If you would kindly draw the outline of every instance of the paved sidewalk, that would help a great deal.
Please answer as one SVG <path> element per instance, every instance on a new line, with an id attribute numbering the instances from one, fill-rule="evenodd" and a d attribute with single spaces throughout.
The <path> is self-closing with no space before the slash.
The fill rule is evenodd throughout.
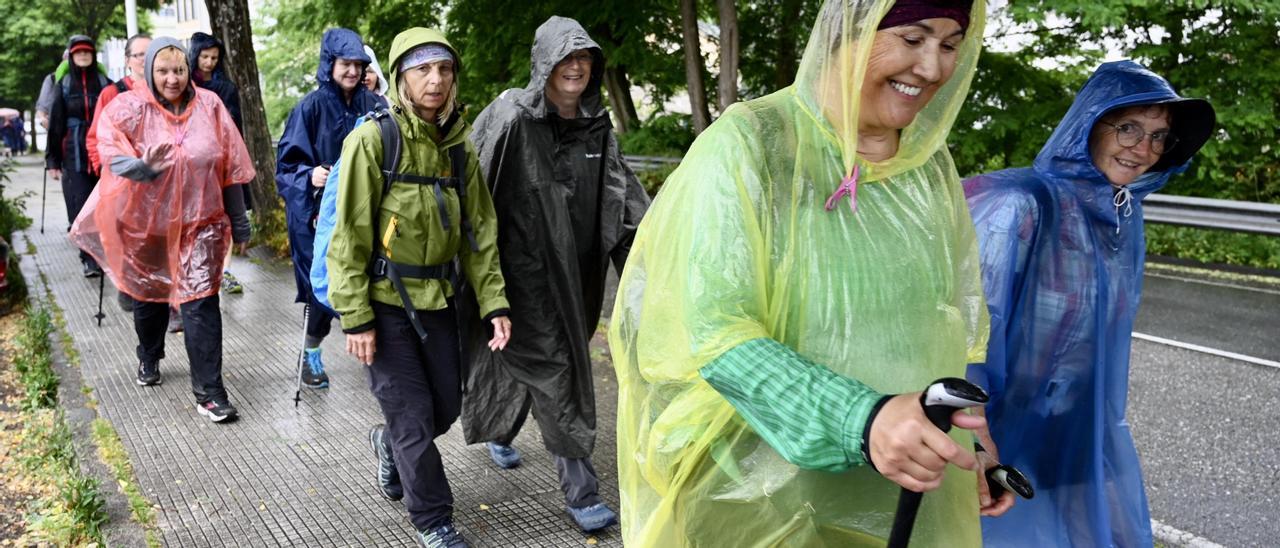
<path id="1" fill-rule="evenodd" d="M 37 248 L 33 261 L 40 273 L 26 272 L 33 284 L 44 275 L 52 297 L 65 313 L 67 328 L 79 355 L 83 379 L 99 402 L 98 412 L 115 426 L 127 448 L 144 494 L 159 507 L 157 522 L 165 546 L 412 546 L 412 529 L 402 504 L 385 501 L 375 492 L 373 463 L 366 437 L 369 426 L 383 421 L 362 367 L 344 353 L 339 326 L 323 345 L 331 388 L 305 391 L 298 407 L 293 402 L 302 305 L 292 303 L 295 292 L 291 268 L 287 263 L 236 257 L 231 270 L 246 287 L 243 295 L 221 295 L 224 324 L 224 380 L 242 419 L 232 424 L 215 425 L 195 412 L 182 336 L 169 334 L 161 369 L 165 383 L 147 389 L 134 384 L 136 339 L 130 314 L 120 312 L 109 279 L 103 304 L 106 318 L 96 327 L 98 281 L 83 279 L 75 250 L 64 235 L 68 224 L 58 183 L 50 180 L 44 234 L 39 233 L 41 172 L 39 160 L 25 157 L 5 192 L 9 197 L 28 189 L 36 194 L 25 204 L 34 226 L 14 238 L 15 249 Z M 491 463 L 482 446 L 465 446 L 458 425 L 438 440 L 456 499 L 454 522 L 475 546 L 621 546 L 617 527 L 590 538 L 579 532 L 565 511 L 552 461 L 542 445 L 535 421 L 529 420 L 515 445 L 525 454 L 522 467 L 504 472 Z M 602 497 L 616 510 L 618 505 L 614 420 L 617 391 L 601 332 L 597 334 L 593 351 L 600 425 L 594 463 L 601 476 Z"/>

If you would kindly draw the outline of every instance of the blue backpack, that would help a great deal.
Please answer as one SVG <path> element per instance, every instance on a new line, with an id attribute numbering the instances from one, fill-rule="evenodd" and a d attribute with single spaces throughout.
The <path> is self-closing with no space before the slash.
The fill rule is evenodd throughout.
<path id="1" fill-rule="evenodd" d="M 451 164 L 452 177 L 425 177 L 397 171 L 402 151 L 402 137 L 397 122 L 388 109 L 380 109 L 356 120 L 356 127 L 370 119 L 378 123 L 383 146 L 382 172 L 384 197 L 395 182 L 433 186 L 444 229 L 449 230 L 450 224 L 443 196 L 443 188 L 455 188 L 460 201 L 466 201 L 465 180 L 466 156 L 465 141 L 447 149 Z M 328 297 L 330 283 L 326 260 L 337 219 L 337 202 L 341 161 L 334 164 L 326 180 L 317 217 L 310 277 L 313 292 L 318 302 L 328 311 L 338 316 Z M 410 265 L 388 260 L 376 241 L 375 250 L 371 257 L 369 271 L 372 282 L 385 278 L 391 281 L 417 334 L 425 341 L 426 333 L 418 319 L 410 297 L 403 283 L 402 278 L 447 279 L 457 288 L 457 269 L 453 261 L 439 265 Z M 460 209 L 460 224 L 473 252 L 479 250 L 464 205 Z M 371 204 L 371 214 L 375 216 L 374 225 L 377 226 L 378 205 Z"/>

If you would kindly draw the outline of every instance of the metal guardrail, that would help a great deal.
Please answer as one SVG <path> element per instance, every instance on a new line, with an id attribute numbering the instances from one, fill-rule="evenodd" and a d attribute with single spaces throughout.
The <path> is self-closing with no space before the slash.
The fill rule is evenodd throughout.
<path id="1" fill-rule="evenodd" d="M 646 156 L 635 156 L 627 155 L 623 158 L 633 170 L 640 171 L 655 169 L 670 165 L 678 164 L 682 158 L 668 157 Z"/>
<path id="2" fill-rule="evenodd" d="M 1145 222 L 1276 236 L 1280 236 L 1280 204 L 1275 204 L 1166 195 L 1157 193 L 1146 196 L 1143 201 L 1144 218 Z"/>

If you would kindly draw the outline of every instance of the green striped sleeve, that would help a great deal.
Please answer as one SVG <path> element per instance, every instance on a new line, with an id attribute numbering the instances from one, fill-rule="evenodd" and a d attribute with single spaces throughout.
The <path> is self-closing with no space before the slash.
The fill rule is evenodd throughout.
<path id="1" fill-rule="evenodd" d="M 867 463 L 862 450 L 864 428 L 882 395 L 856 380 L 839 375 L 828 368 L 810 361 L 785 345 L 769 338 L 757 338 L 734 347 L 700 369 L 701 376 L 734 406 L 756 433 L 789 462 L 806 469 L 838 472 Z"/>

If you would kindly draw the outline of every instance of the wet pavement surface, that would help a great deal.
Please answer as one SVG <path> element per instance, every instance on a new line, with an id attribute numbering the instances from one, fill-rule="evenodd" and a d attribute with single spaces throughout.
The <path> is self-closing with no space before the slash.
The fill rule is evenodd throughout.
<path id="1" fill-rule="evenodd" d="M 38 160 L 26 158 L 5 190 L 6 196 L 32 190 L 25 207 L 35 224 L 13 240 L 17 250 L 36 249 L 24 262 L 39 271 L 26 273 L 33 284 L 43 276 L 48 293 L 62 311 L 79 360 L 84 385 L 92 388 L 99 414 L 116 428 L 130 456 L 142 491 L 158 507 L 157 522 L 161 541 L 168 546 L 413 546 L 413 528 L 401 503 L 382 500 L 374 487 L 374 460 L 367 441 L 368 428 L 383 421 L 362 366 L 345 354 L 339 325 L 322 345 L 331 388 L 303 391 L 299 406 L 294 404 L 302 306 L 292 302 L 295 290 L 290 264 L 269 259 L 236 257 L 231 270 L 244 285 L 243 295 L 221 295 L 224 336 L 224 381 L 242 418 L 230 424 L 215 424 L 197 414 L 190 388 L 189 367 L 181 333 L 167 335 L 162 386 L 136 386 L 136 341 L 131 314 L 120 311 L 109 279 L 105 287 L 101 327 L 96 324 L 99 280 L 83 278 L 75 250 L 64 235 L 68 224 L 57 181 L 49 181 L 44 234 L 39 233 L 41 176 Z M 580 533 L 565 510 L 552 459 L 543 447 L 535 421 L 529 420 L 514 444 L 524 453 L 524 464 L 515 470 L 500 470 L 490 461 L 483 445 L 466 446 L 458 425 L 437 440 L 455 497 L 455 524 L 474 546 L 620 546 L 617 526 L 591 536 Z M 593 458 L 605 503 L 618 508 L 614 427 L 616 390 L 602 332 L 594 341 L 599 433 Z"/>

